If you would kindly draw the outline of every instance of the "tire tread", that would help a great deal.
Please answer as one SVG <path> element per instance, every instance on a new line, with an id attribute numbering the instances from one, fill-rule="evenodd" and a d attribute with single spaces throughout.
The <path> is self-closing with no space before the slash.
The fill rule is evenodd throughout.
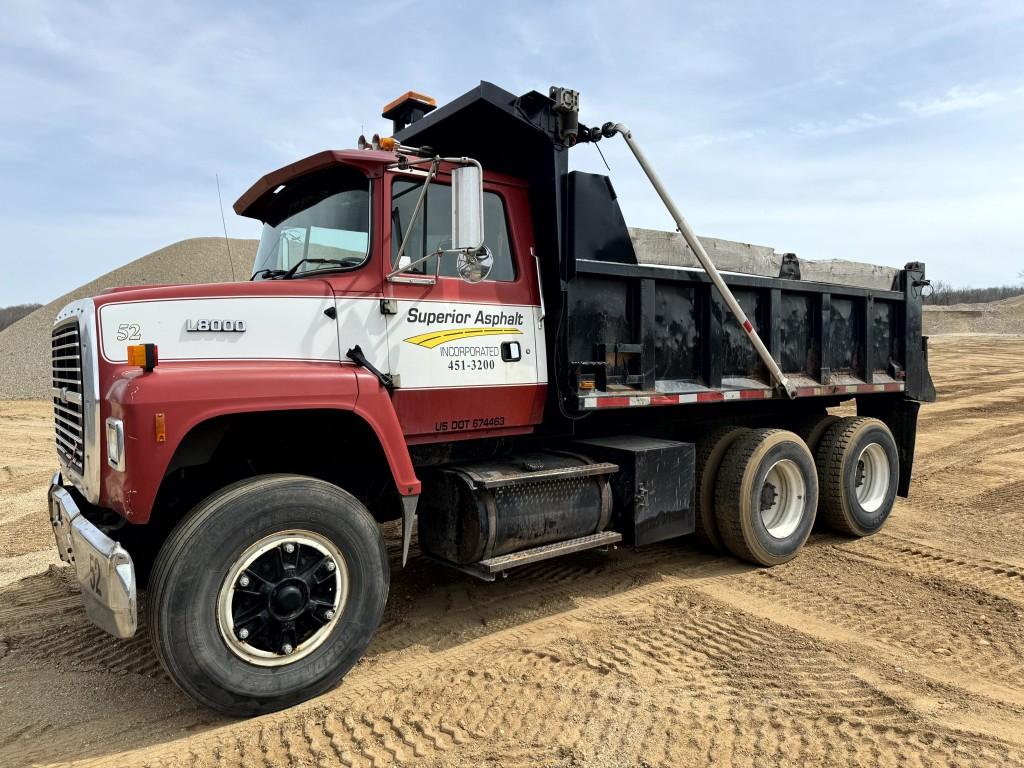
<path id="1" fill-rule="evenodd" d="M 726 548 L 718 530 L 714 489 L 717 476 L 721 469 L 724 454 L 737 438 L 749 431 L 746 427 L 724 426 L 714 430 L 698 441 L 695 462 L 694 504 L 695 520 L 694 534 L 701 545 L 716 552 L 721 552 Z M 708 505 L 704 503 L 704 483 L 710 483 Z M 710 477 L 708 473 L 708 464 L 713 461 L 717 464 L 710 468 Z"/>
<path id="2" fill-rule="evenodd" d="M 726 547 L 738 558 L 757 562 L 758 559 L 750 547 L 743 533 L 742 522 L 742 487 L 746 471 L 754 455 L 764 442 L 773 435 L 787 431 L 780 429 L 757 429 L 740 436 L 728 450 L 719 469 L 715 492 L 715 506 L 719 533 Z"/>
<path id="3" fill-rule="evenodd" d="M 234 496 L 257 488 L 264 489 L 275 484 L 295 479 L 295 475 L 269 475 L 261 477 L 245 479 L 228 485 L 209 496 L 189 511 L 167 537 L 155 560 L 146 597 L 147 631 L 154 652 L 167 674 L 175 680 L 176 676 L 162 650 L 164 644 L 159 637 L 165 619 L 159 607 L 167 604 L 163 594 L 170 569 L 182 555 L 194 530 L 202 526 L 213 510 Z"/>
<path id="4" fill-rule="evenodd" d="M 842 419 L 838 416 L 825 413 L 808 416 L 800 420 L 794 425 L 793 432 L 804 440 L 812 454 L 816 455 L 816 450 L 824 435 L 830 427 Z"/>

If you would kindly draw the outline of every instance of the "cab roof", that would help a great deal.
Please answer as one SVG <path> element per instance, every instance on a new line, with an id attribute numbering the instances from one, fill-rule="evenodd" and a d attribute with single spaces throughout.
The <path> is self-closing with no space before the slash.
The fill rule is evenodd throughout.
<path id="1" fill-rule="evenodd" d="M 343 166 L 362 169 L 368 175 L 377 175 L 388 165 L 395 163 L 398 158 L 395 153 L 382 151 L 350 149 L 351 150 L 324 150 L 266 174 L 251 186 L 233 205 L 233 210 L 239 215 L 262 220 L 267 209 L 274 198 L 275 191 L 281 186 L 314 172 L 337 166 Z"/>

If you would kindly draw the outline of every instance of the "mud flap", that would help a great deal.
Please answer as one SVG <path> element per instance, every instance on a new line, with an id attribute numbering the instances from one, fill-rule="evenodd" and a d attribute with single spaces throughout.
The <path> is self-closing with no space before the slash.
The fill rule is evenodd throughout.
<path id="1" fill-rule="evenodd" d="M 413 527 L 415 521 L 419 495 L 402 496 L 403 514 L 402 566 L 404 567 L 407 563 Z"/>
<path id="2" fill-rule="evenodd" d="M 909 493 L 915 450 L 917 421 L 921 403 L 916 401 L 902 398 L 895 400 L 878 399 L 875 395 L 857 399 L 857 415 L 877 418 L 885 423 L 892 433 L 896 444 L 900 463 L 897 495 L 906 498 Z"/>

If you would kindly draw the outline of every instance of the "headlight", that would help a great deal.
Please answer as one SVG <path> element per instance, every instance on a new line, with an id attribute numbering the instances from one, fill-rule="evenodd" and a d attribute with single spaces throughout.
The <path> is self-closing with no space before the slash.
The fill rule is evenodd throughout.
<path id="1" fill-rule="evenodd" d="M 124 432 L 123 423 L 121 419 L 111 417 L 106 420 L 106 433 L 107 457 L 109 466 L 118 471 L 124 471 Z"/>

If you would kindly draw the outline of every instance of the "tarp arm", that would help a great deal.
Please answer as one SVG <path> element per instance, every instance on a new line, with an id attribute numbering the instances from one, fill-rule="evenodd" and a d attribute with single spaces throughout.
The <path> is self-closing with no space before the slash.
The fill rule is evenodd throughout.
<path id="1" fill-rule="evenodd" d="M 758 355 L 769 371 L 772 377 L 791 399 L 796 396 L 796 388 L 785 375 L 759 336 L 743 310 L 708 255 L 702 244 L 672 200 L 657 174 L 638 145 L 628 127 L 620 123 L 606 123 L 602 128 L 602 134 L 607 138 L 621 134 L 674 220 L 679 231 L 722 296 L 730 310 L 750 340 Z"/>

